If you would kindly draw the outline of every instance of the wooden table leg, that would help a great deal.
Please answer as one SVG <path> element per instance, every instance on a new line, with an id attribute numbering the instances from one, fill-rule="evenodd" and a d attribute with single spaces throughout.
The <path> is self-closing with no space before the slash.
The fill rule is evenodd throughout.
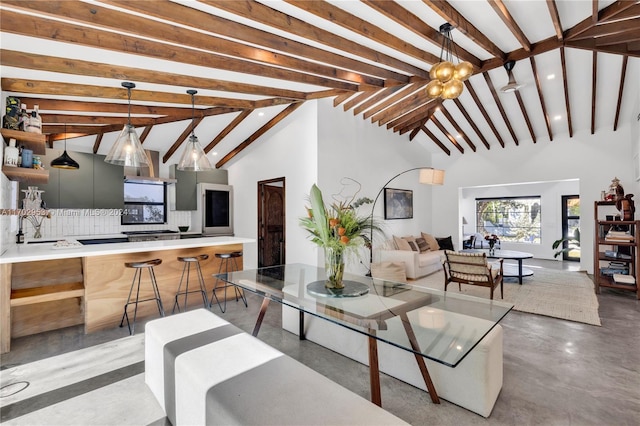
<path id="1" fill-rule="evenodd" d="M 414 353 L 415 358 L 428 390 L 428 391 L 433 403 L 439 404 L 440 401 L 429 373 L 423 356 L 419 355 L 418 353 Z M 404 327 L 412 348 L 416 352 L 421 352 L 416 338 L 406 313 L 400 315 Z"/>
<path id="2" fill-rule="evenodd" d="M 374 336 L 369 336 L 368 339 L 369 364 L 370 374 L 370 382 L 371 400 L 375 405 L 381 406 L 381 399 L 380 378 L 377 345 L 377 340 Z M 375 335 L 375 330 L 369 329 L 369 334 Z"/>
<path id="3" fill-rule="evenodd" d="M 253 336 L 256 337 L 259 331 L 266 312 L 268 306 L 270 301 L 270 299 L 264 296 L 261 306 L 257 320 L 252 333 Z"/>

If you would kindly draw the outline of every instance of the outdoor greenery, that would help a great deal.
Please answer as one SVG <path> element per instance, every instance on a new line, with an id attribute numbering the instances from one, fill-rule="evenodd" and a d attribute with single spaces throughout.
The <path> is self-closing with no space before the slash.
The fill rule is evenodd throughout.
<path id="1" fill-rule="evenodd" d="M 529 197 L 523 198 L 518 197 L 514 198 L 490 199 L 476 199 L 477 232 L 484 234 L 495 234 L 503 241 L 513 241 L 539 244 L 541 236 L 541 214 L 540 197 Z"/>

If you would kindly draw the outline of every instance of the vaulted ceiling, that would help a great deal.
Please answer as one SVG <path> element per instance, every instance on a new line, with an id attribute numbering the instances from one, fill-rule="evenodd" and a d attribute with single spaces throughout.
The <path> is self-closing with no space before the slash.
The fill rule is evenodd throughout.
<path id="1" fill-rule="evenodd" d="M 196 89 L 195 131 L 208 154 L 216 152 L 216 167 L 222 167 L 308 100 L 331 97 L 334 106 L 397 134 L 410 136 L 402 141 L 421 138 L 432 151 L 455 155 L 526 143 L 549 142 L 561 134 L 596 133 L 601 127 L 616 130 L 621 123 L 634 119 L 640 90 L 640 1 L 583 0 L 510 1 L 496 0 L 340 0 L 231 1 L 227 0 L 172 1 L 43 1 L 3 0 L 0 4 L 2 91 L 18 97 L 30 107 L 37 103 L 43 116 L 43 132 L 49 135 L 50 144 L 67 136 L 99 153 L 113 141 L 125 122 L 128 108 L 123 80 L 137 83 L 132 93 L 132 124 L 138 128 L 145 146 L 162 152 L 164 162 L 175 163 L 192 128 L 191 98 L 185 90 Z M 442 37 L 438 29 L 446 21 L 453 26 L 454 55 L 473 64 L 475 70 L 458 99 L 442 101 L 429 99 L 425 91 L 431 66 L 440 60 Z M 499 91 L 509 80 L 503 63 L 516 60 L 513 75 L 523 87 L 509 94 Z"/>

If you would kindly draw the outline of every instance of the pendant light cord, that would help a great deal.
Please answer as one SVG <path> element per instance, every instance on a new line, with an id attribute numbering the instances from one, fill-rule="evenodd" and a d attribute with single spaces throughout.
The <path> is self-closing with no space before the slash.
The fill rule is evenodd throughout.
<path id="1" fill-rule="evenodd" d="M 192 136 L 195 136 L 195 131 L 194 133 L 195 128 L 194 124 L 195 118 L 195 103 L 194 96 L 195 98 L 195 93 L 191 93 L 192 109 L 192 119 L 191 128 L 192 126 L 191 132 Z"/>
<path id="2" fill-rule="evenodd" d="M 129 87 L 127 88 L 128 94 L 128 125 L 131 126 L 131 88 Z"/>

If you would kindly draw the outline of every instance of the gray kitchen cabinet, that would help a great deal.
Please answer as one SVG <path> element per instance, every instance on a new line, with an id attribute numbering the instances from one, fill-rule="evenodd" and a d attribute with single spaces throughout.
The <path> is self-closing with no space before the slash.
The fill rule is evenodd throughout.
<path id="1" fill-rule="evenodd" d="M 122 209 L 124 204 L 123 197 L 124 190 L 123 173 L 123 167 L 110 164 L 104 162 L 104 156 L 77 152 L 69 152 L 69 154 L 81 167 L 77 170 L 56 169 L 50 166 L 51 161 L 61 155 L 64 150 L 52 149 L 47 149 L 45 154 L 40 157 L 45 168 L 49 170 L 49 179 L 46 184 L 42 183 L 36 186 L 43 191 L 42 198 L 48 209 L 62 208 L 77 209 L 91 208 L 102 209 Z M 27 189 L 30 184 L 21 182 L 20 189 Z M 21 191 L 20 196 L 20 205 L 23 196 Z"/>
<path id="2" fill-rule="evenodd" d="M 196 172 L 188 171 L 181 171 L 176 169 L 176 165 L 172 165 L 170 171 L 170 176 L 177 180 L 175 187 L 175 195 L 176 197 L 175 210 L 197 210 L 197 183 L 207 183 L 228 184 L 228 174 L 227 170 L 223 170 L 217 169 L 209 171 Z"/>
<path id="3" fill-rule="evenodd" d="M 85 153 L 73 152 L 69 154 L 81 167 L 77 170 L 73 170 L 59 169 L 59 208 L 82 209 L 88 209 L 93 208 L 93 184 L 94 180 L 93 169 L 93 154 Z"/>
<path id="4" fill-rule="evenodd" d="M 105 155 L 93 155 L 93 208 L 102 209 L 122 209 L 124 205 L 124 170 L 123 166 L 119 166 L 104 162 Z"/>

